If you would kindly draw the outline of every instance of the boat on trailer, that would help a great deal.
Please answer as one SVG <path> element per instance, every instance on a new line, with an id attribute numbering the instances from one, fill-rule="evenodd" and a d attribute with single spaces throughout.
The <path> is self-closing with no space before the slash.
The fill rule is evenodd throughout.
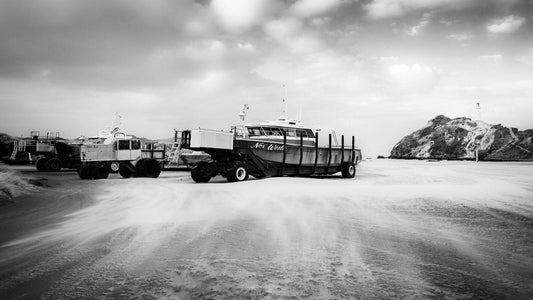
<path id="1" fill-rule="evenodd" d="M 250 175 L 259 178 L 278 176 L 296 176 L 329 175 L 341 172 L 343 178 L 355 178 L 356 166 L 361 161 L 361 150 L 355 147 L 355 138 L 351 136 L 351 141 L 346 142 L 342 134 L 340 145 L 336 143 L 337 139 L 333 134 L 327 135 L 327 145 L 319 145 L 319 131 L 305 126 L 298 121 L 281 117 L 277 120 L 233 126 L 229 132 L 201 129 L 188 130 L 181 132 L 183 147 L 206 152 L 211 156 L 210 160 L 196 163 L 191 170 L 191 176 L 195 182 L 207 182 L 213 177 L 220 174 L 230 182 L 247 180 Z"/>

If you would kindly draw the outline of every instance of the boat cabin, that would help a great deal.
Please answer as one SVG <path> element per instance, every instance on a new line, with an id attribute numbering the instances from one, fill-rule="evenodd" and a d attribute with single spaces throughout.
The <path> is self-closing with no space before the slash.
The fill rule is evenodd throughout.
<path id="1" fill-rule="evenodd" d="M 293 120 L 289 120 L 285 118 L 279 118 L 275 121 L 269 121 L 253 124 L 248 124 L 235 127 L 237 137 L 248 138 L 269 138 L 282 137 L 285 133 L 288 139 L 289 138 L 299 139 L 301 136 L 305 139 L 315 139 L 315 134 L 312 129 L 303 127 L 300 121 Z"/>

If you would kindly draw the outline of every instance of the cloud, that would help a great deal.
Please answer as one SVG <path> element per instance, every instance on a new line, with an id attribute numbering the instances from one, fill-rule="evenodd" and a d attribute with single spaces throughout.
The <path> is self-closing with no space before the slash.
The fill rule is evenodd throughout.
<path id="1" fill-rule="evenodd" d="M 212 0 L 210 6 L 220 25 L 226 30 L 232 33 L 241 33 L 247 31 L 255 25 L 263 24 L 270 16 L 280 9 L 281 5 L 277 0 L 272 1 L 270 0 Z"/>
<path id="2" fill-rule="evenodd" d="M 459 42 L 462 47 L 467 47 L 472 45 L 468 42 L 471 40 L 475 37 L 474 35 L 466 33 L 459 33 L 455 34 L 451 34 L 446 37 L 450 39 Z"/>
<path id="3" fill-rule="evenodd" d="M 423 92 L 432 88 L 436 83 L 438 78 L 437 73 L 432 67 L 418 64 L 393 64 L 388 67 L 387 70 L 392 83 L 397 88 L 403 90 L 417 92 Z"/>
<path id="4" fill-rule="evenodd" d="M 523 56 L 521 56 L 516 59 L 518 62 L 530 65 L 533 65 L 533 48 L 530 48 L 527 54 Z"/>
<path id="5" fill-rule="evenodd" d="M 493 65 L 497 64 L 501 62 L 503 58 L 503 55 L 499 54 L 491 54 L 489 55 L 482 55 L 478 56 L 478 60 L 486 64 Z"/>
<path id="6" fill-rule="evenodd" d="M 397 63 L 399 60 L 399 58 L 395 56 L 381 56 L 377 58 L 377 61 L 383 64 L 389 65 L 395 63 Z"/>
<path id="7" fill-rule="evenodd" d="M 318 1 L 314 0 L 299 0 L 293 4 L 290 8 L 293 13 L 297 16 L 305 18 L 322 14 L 335 9 L 345 1 L 341 0 L 322 0 Z"/>
<path id="8" fill-rule="evenodd" d="M 458 21 L 454 20 L 450 20 L 443 18 L 441 18 L 439 22 L 439 23 L 444 25 L 448 27 L 449 27 L 456 23 Z"/>
<path id="9" fill-rule="evenodd" d="M 364 4 L 364 8 L 367 12 L 370 17 L 378 19 L 381 18 L 386 18 L 399 16 L 403 14 L 404 8 L 401 1 L 395 0 L 373 0 L 373 1 L 365 5 Z"/>
<path id="10" fill-rule="evenodd" d="M 264 30 L 268 35 L 281 44 L 285 46 L 294 53 L 304 54 L 308 54 L 320 51 L 326 48 L 327 46 L 319 34 L 311 30 L 305 28 L 303 22 L 296 18 L 290 17 L 271 21 L 264 25 Z"/>
<path id="11" fill-rule="evenodd" d="M 447 36 L 449 38 L 453 40 L 459 41 L 460 42 L 464 42 L 470 40 L 474 37 L 474 35 L 466 33 L 460 33 L 456 34 L 452 34 Z"/>
<path id="12" fill-rule="evenodd" d="M 526 22 L 525 18 L 518 16 L 511 15 L 509 16 L 493 20 L 487 25 L 486 29 L 489 33 L 496 34 L 507 34 L 515 32 Z"/>
<path id="13" fill-rule="evenodd" d="M 372 0 L 363 6 L 369 17 L 375 19 L 381 19 L 401 16 L 408 12 L 429 9 L 434 9 L 457 10 L 470 7 L 483 6 L 487 5 L 487 3 L 500 6 L 511 6 L 521 2 L 518 0 L 472 0 L 468 1 L 464 0 L 427 0 L 423 1 L 419 0 Z"/>
<path id="14" fill-rule="evenodd" d="M 420 35 L 423 31 L 425 27 L 426 27 L 430 24 L 431 20 L 431 14 L 427 13 L 425 13 L 418 23 L 414 26 L 404 31 L 404 33 L 410 36 L 416 36 Z"/>
<path id="15" fill-rule="evenodd" d="M 35 1 L 8 1 L 0 3 L 0 78 L 31 78 L 46 71 L 50 80 L 83 81 L 90 77 L 103 82 L 119 80 L 132 74 L 143 74 L 133 71 L 143 65 L 144 60 L 158 50 L 179 43 L 185 34 L 184 23 L 196 17 L 197 9 L 189 2 L 157 1 L 145 2 L 140 0 L 133 5 L 123 2 L 101 1 L 58 1 L 49 2 Z"/>
<path id="16" fill-rule="evenodd" d="M 256 51 L 256 47 L 250 43 L 246 42 L 240 42 L 237 44 L 237 48 L 242 51 L 247 52 L 254 52 Z"/>

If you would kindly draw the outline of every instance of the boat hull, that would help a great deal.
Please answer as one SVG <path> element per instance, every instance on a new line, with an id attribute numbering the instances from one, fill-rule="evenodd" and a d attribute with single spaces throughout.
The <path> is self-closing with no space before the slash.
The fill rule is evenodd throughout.
<path id="1" fill-rule="evenodd" d="M 253 155 L 264 167 L 269 176 L 284 175 L 290 175 L 333 174 L 340 171 L 344 162 L 352 162 L 356 165 L 361 159 L 360 149 L 356 149 L 337 147 L 316 147 L 313 145 L 305 145 L 300 146 L 299 144 L 268 141 L 263 141 L 244 139 L 235 139 L 234 144 L 234 149 L 239 152 L 249 155 Z"/>

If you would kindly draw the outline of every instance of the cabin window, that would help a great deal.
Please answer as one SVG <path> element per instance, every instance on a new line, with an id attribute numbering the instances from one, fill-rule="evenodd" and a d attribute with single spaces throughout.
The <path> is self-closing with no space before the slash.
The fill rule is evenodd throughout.
<path id="1" fill-rule="evenodd" d="M 272 128 L 263 127 L 265 128 L 263 128 L 265 135 L 273 135 L 272 130 Z"/>
<path id="2" fill-rule="evenodd" d="M 296 133 L 297 133 L 297 137 L 302 137 L 302 135 L 305 139 L 307 136 L 307 132 L 303 130 L 297 130 Z"/>
<path id="3" fill-rule="evenodd" d="M 129 140 L 119 140 L 118 143 L 118 150 L 128 150 L 130 149 L 130 145 Z"/>
<path id="4" fill-rule="evenodd" d="M 263 135 L 261 129 L 257 127 L 250 127 L 249 129 L 248 127 L 248 132 L 250 136 L 258 136 Z"/>
<path id="5" fill-rule="evenodd" d="M 132 150 L 138 150 L 142 147 L 141 146 L 140 140 L 132 140 Z"/>
<path id="6" fill-rule="evenodd" d="M 271 128 L 272 132 L 272 135 L 275 136 L 282 136 L 283 134 L 280 128 Z"/>
<path id="7" fill-rule="evenodd" d="M 243 128 L 242 126 L 237 126 L 239 127 L 232 127 L 232 132 L 236 134 L 236 136 L 244 136 L 245 131 L 244 133 Z"/>
<path id="8" fill-rule="evenodd" d="M 314 138 L 315 136 L 312 130 L 310 129 L 306 129 L 305 131 L 308 138 Z M 305 138 L 305 135 L 304 136 Z"/>
<path id="9" fill-rule="evenodd" d="M 285 130 L 288 137 L 294 137 L 298 136 L 296 134 L 296 129 L 292 128 L 286 128 Z"/>

